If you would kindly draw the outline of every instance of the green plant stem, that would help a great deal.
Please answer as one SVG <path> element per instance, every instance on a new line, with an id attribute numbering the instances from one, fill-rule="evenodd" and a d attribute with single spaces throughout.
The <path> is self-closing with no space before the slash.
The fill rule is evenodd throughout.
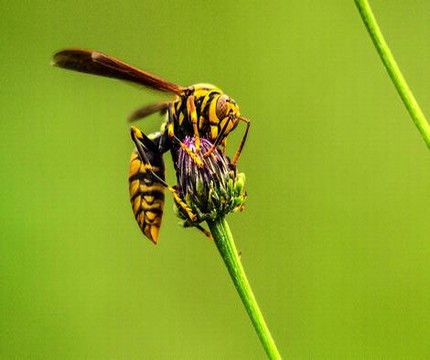
<path id="1" fill-rule="evenodd" d="M 369 34 L 385 67 L 389 74 L 401 98 L 428 147 L 430 148 L 430 127 L 422 111 L 414 97 L 412 92 L 409 87 L 398 66 L 391 51 L 384 38 L 375 18 L 371 8 L 367 0 L 355 0 L 356 5 Z"/>
<path id="2" fill-rule="evenodd" d="M 239 258 L 230 229 L 227 222 L 224 217 L 212 221 L 208 221 L 208 225 L 218 249 L 228 270 L 241 299 L 251 320 L 269 359 L 282 359 L 277 349 L 274 341 L 266 324 L 253 293 Z"/>

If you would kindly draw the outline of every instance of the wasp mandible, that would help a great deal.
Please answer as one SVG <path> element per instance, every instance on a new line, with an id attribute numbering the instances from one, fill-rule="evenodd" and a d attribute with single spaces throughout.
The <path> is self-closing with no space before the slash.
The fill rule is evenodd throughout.
<path id="1" fill-rule="evenodd" d="M 208 157 L 216 149 L 221 148 L 225 151 L 227 135 L 237 127 L 240 120 L 245 123 L 246 127 L 242 138 L 231 162 L 233 166 L 237 163 L 247 137 L 251 122 L 241 115 L 235 101 L 215 86 L 208 84 L 198 84 L 185 87 L 167 81 L 115 58 L 97 51 L 78 49 L 67 49 L 54 54 L 53 65 L 70 70 L 128 81 L 154 89 L 176 95 L 173 100 L 163 101 L 140 108 L 129 116 L 130 121 L 138 120 L 157 112 L 166 113 L 167 117 L 161 131 L 148 136 L 135 127 L 131 127 L 131 135 L 136 147 L 132 154 L 130 162 L 129 182 L 130 198 L 135 217 L 144 235 L 156 244 L 163 213 L 165 187 L 171 191 L 176 201 L 192 219 L 193 215 L 177 194 L 174 187 L 169 186 L 165 181 L 164 166 L 162 155 L 169 150 L 175 163 L 179 147 L 187 151 L 197 164 L 203 165 L 202 157 Z M 202 154 L 200 148 L 200 137 L 207 139 L 214 145 Z M 188 136 L 194 137 L 196 151 L 190 151 L 183 141 Z"/>

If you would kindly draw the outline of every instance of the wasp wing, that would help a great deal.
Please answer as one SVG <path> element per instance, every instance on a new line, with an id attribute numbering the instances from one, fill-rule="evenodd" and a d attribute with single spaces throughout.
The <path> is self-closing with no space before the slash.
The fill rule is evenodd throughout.
<path id="1" fill-rule="evenodd" d="M 161 91 L 175 93 L 181 96 L 186 88 L 172 83 L 160 78 L 145 71 L 141 70 L 115 58 L 97 51 L 78 49 L 67 49 L 54 54 L 52 65 L 59 67 L 80 72 L 118 79 L 132 82 Z"/>
<path id="2" fill-rule="evenodd" d="M 161 102 L 152 104 L 139 108 L 136 110 L 131 114 L 127 118 L 129 122 L 133 122 L 144 118 L 156 112 L 165 113 L 168 109 L 170 102 Z"/>

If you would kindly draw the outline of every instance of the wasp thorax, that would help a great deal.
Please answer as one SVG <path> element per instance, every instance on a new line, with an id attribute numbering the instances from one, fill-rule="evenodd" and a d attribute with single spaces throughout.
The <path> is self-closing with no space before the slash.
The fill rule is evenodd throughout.
<path id="1" fill-rule="evenodd" d="M 178 159 L 176 165 L 176 170 L 178 183 L 177 187 L 178 195 L 184 202 L 195 216 L 195 219 L 190 219 L 189 212 L 185 211 L 183 205 L 177 203 L 177 215 L 189 225 L 197 224 L 203 221 L 216 219 L 231 212 L 243 209 L 246 197 L 246 193 L 244 189 L 245 175 L 242 173 L 238 173 L 236 168 L 222 151 L 215 149 L 209 156 L 202 159 L 204 166 L 198 166 L 192 156 L 185 150 L 181 148 L 178 154 Z M 205 153 L 212 148 L 212 143 L 205 138 L 200 138 L 201 153 Z M 196 153 L 195 138 L 185 137 L 184 142 L 190 151 Z"/>

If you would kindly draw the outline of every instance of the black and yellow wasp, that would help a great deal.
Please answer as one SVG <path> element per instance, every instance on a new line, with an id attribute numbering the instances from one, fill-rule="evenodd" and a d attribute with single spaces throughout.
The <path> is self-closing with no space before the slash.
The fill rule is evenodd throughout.
<path id="1" fill-rule="evenodd" d="M 167 118 L 160 131 L 147 136 L 134 126 L 131 127 L 131 135 L 136 147 L 132 154 L 130 162 L 129 183 L 130 199 L 135 217 L 143 233 L 156 244 L 163 213 L 165 187 L 171 191 L 177 203 L 188 215 L 192 223 L 196 216 L 179 197 L 174 187 L 169 186 L 165 181 L 163 154 L 170 150 L 174 163 L 176 163 L 178 149 L 181 148 L 188 152 L 198 166 L 203 166 L 202 158 L 209 156 L 216 148 L 225 151 L 227 136 L 242 120 L 246 125 L 245 132 L 232 160 L 232 165 L 236 164 L 246 140 L 250 125 L 250 121 L 240 115 L 239 108 L 235 101 L 225 94 L 218 88 L 209 84 L 199 84 L 185 87 L 174 84 L 98 51 L 75 49 L 67 49 L 54 54 L 53 65 L 71 70 L 129 81 L 154 89 L 176 95 L 173 100 L 159 102 L 139 109 L 130 115 L 129 120 L 134 121 L 157 112 L 167 113 Z M 200 150 L 200 137 L 205 138 L 213 144 L 211 148 L 203 153 Z M 196 152 L 191 151 L 183 142 L 186 136 L 194 137 Z"/>

